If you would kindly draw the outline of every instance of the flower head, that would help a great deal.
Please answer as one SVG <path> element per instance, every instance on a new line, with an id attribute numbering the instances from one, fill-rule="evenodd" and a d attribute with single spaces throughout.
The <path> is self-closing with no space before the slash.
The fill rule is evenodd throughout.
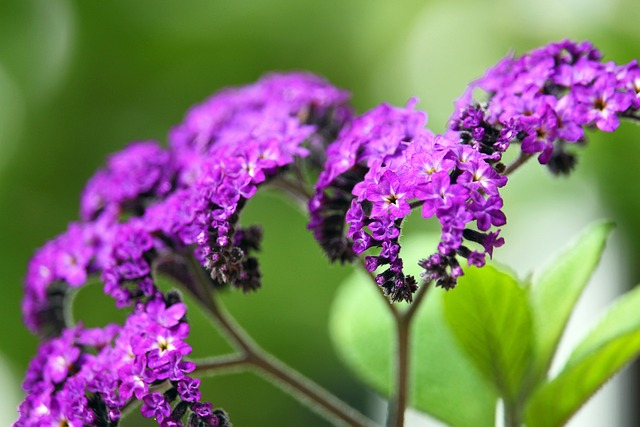
<path id="1" fill-rule="evenodd" d="M 233 285 L 247 291 L 259 288 L 261 275 L 255 254 L 260 248 L 261 228 L 238 225 L 241 211 L 260 186 L 284 177 L 303 158 L 316 165 L 329 141 L 350 115 L 347 93 L 308 73 L 268 75 L 253 85 L 225 90 L 193 108 L 169 136 L 169 149 L 163 149 L 154 141 L 136 142 L 109 157 L 105 166 L 90 179 L 82 193 L 80 222 L 70 224 L 68 230 L 44 245 L 32 258 L 26 279 L 23 313 L 27 327 L 46 338 L 30 366 L 24 385 L 27 396 L 20 409 L 20 418 L 16 425 L 113 425 L 130 399 L 142 400 L 142 415 L 156 418 L 162 426 L 179 426 L 186 417 L 190 425 L 228 425 L 225 413 L 200 403 L 199 381 L 188 376 L 196 366 L 186 359 L 191 351 L 185 305 L 173 293 L 164 294 L 154 283 L 158 271 L 180 277 L 188 288 L 192 280 L 185 266 L 191 257 L 209 272 L 211 286 Z M 104 281 L 104 292 L 115 299 L 117 308 L 133 307 L 124 324 L 92 329 L 67 325 L 64 313 L 70 289 L 83 286 L 92 275 Z M 168 389 L 163 395 L 155 391 L 160 386 Z M 179 395 L 180 401 L 172 408 Z"/>
<path id="2" fill-rule="evenodd" d="M 383 105 L 353 120 L 328 149 L 327 161 L 316 186 L 316 192 L 310 203 L 311 219 L 309 226 L 332 259 L 348 260 L 366 251 L 376 249 L 379 254 L 366 256 L 365 265 L 371 273 L 382 267 L 386 268 L 376 275 L 376 282 L 393 301 L 411 301 L 413 292 L 417 289 L 417 280 L 404 274 L 399 237 L 402 221 L 414 207 L 422 206 L 422 214 L 426 219 L 436 215 L 442 226 L 441 240 L 438 251 L 447 258 L 438 258 L 453 265 L 455 255 L 471 257 L 470 261 L 476 265 L 484 263 L 486 252 L 482 246 L 473 252 L 465 246 L 464 232 L 476 221 L 477 228 L 487 231 L 490 227 L 505 224 L 505 216 L 500 210 L 502 201 L 498 191 L 508 181 L 495 169 L 497 148 L 486 149 L 486 145 L 477 141 L 473 144 L 462 131 L 435 136 L 425 128 L 426 114 L 413 109 L 415 104 L 412 100 L 405 109 Z M 434 271 L 448 274 L 447 279 L 439 276 L 434 279 L 439 284 L 451 288 L 461 273 L 457 267 L 450 273 L 446 268 L 436 267 L 434 262 L 428 265 L 430 281 Z M 473 126 L 478 129 L 488 128 L 479 109 L 465 117 L 466 126 Z M 486 135 L 476 131 L 473 138 L 484 139 Z M 506 141 L 514 136 L 506 134 L 498 137 Z M 347 224 L 346 234 L 342 224 L 344 220 Z M 485 195 L 491 199 L 485 202 Z"/>
<path id="3" fill-rule="evenodd" d="M 537 154 L 539 162 L 548 165 L 553 173 L 568 173 L 574 164 L 566 150 L 566 143 L 584 142 L 584 129 L 595 127 L 609 133 L 619 127 L 619 117 L 636 111 L 639 105 L 637 101 L 639 84 L 637 62 L 621 66 L 611 63 L 603 63 L 601 54 L 588 42 L 578 43 L 566 40 L 536 49 L 520 57 L 508 56 L 469 87 L 458 101 L 456 111 L 450 122 L 450 129 L 464 133 L 469 140 L 472 135 L 482 135 L 483 142 L 502 151 L 506 141 L 500 141 L 506 130 L 511 130 L 508 143 L 521 143 L 522 153 Z M 473 101 L 471 94 L 474 89 L 483 89 L 487 94 L 487 99 L 480 103 Z"/>

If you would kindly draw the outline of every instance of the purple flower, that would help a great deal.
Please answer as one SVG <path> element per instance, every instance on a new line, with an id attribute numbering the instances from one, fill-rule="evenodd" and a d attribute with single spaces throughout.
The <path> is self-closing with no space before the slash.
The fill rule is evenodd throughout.
<path id="1" fill-rule="evenodd" d="M 499 197 L 494 195 L 490 196 L 485 199 L 480 193 L 472 193 L 471 198 L 473 201 L 470 208 L 477 222 L 478 230 L 485 231 L 489 230 L 491 226 L 501 226 L 506 224 L 506 217 L 501 210 L 503 203 L 502 199 Z"/>
<path id="2" fill-rule="evenodd" d="M 133 143 L 123 150 L 109 157 L 106 169 L 98 171 L 89 181 L 83 192 L 81 203 L 81 215 L 84 220 L 90 220 L 103 212 L 114 214 L 124 207 L 136 214 L 144 199 L 165 196 L 171 189 L 172 172 L 169 153 L 158 146 L 154 141 Z"/>
<path id="3" fill-rule="evenodd" d="M 445 171 L 441 171 L 432 176 L 430 182 L 423 187 L 418 189 L 416 193 L 417 198 L 424 201 L 422 212 L 423 218 L 429 218 L 433 216 L 438 209 L 447 209 L 454 205 L 465 201 L 469 194 L 469 190 L 462 185 L 458 184 L 452 184 L 449 173 Z"/>
<path id="4" fill-rule="evenodd" d="M 399 240 L 402 221 L 414 207 L 422 206 L 423 216 L 427 218 L 435 216 L 440 220 L 442 231 L 439 251 L 448 256 L 442 261 L 449 263 L 442 268 L 447 276 L 438 276 L 435 265 L 429 265 L 433 272 L 424 274 L 443 286 L 452 287 L 462 272 L 451 256 L 472 257 L 471 263 L 478 265 L 484 260 L 485 252 L 475 253 L 464 247 L 464 232 L 475 218 L 485 231 L 506 221 L 500 209 L 499 190 L 508 180 L 497 171 L 496 164 L 504 150 L 522 130 L 522 125 L 509 119 L 510 125 L 498 130 L 493 129 L 484 109 L 472 107 L 460 110 L 452 131 L 434 136 L 429 130 L 415 127 L 426 122 L 408 108 L 404 111 L 383 105 L 354 119 L 328 148 L 328 158 L 310 203 L 311 221 L 309 226 L 332 259 L 347 260 L 372 248 L 381 248 L 378 256 L 365 256 L 366 269 L 373 272 L 383 265 L 389 268 L 376 276 L 376 281 L 393 301 L 411 300 L 411 294 L 417 287 L 414 279 L 404 275 Z M 517 108 L 514 103 L 512 115 L 523 115 L 527 109 L 541 108 L 553 99 L 536 99 L 531 88 L 530 99 L 522 100 Z M 537 62 L 541 73 L 548 75 L 552 61 L 541 60 Z M 339 220 L 343 220 L 349 225 L 345 234 Z M 342 252 L 346 244 L 351 244 L 351 253 Z M 534 77 L 530 82 L 539 82 L 543 77 Z M 491 199 L 485 202 L 485 194 Z"/>
<path id="5" fill-rule="evenodd" d="M 634 98 L 630 93 L 617 91 L 619 84 L 614 74 L 610 73 L 606 73 L 598 77 L 592 86 L 577 86 L 575 89 L 575 97 L 580 104 L 577 106 L 578 112 L 576 116 L 576 121 L 581 124 L 595 124 L 601 131 L 611 132 L 615 130 L 619 125 L 618 113 L 624 112 L 633 102 Z"/>
<path id="6" fill-rule="evenodd" d="M 389 215 L 395 218 L 401 218 L 409 212 L 407 200 L 411 195 L 405 192 L 405 182 L 400 178 L 398 169 L 391 170 L 385 175 L 384 167 L 393 164 L 413 141 L 432 136 L 424 127 L 427 117 L 425 113 L 414 110 L 416 100 L 411 100 L 404 109 L 383 104 L 348 122 L 342 129 L 334 142 L 328 146 L 323 169 L 316 184 L 316 191 L 309 204 L 311 219 L 308 226 L 331 260 L 351 261 L 355 256 L 348 239 L 365 226 L 364 213 L 359 203 L 368 198 L 374 204 L 372 217 L 376 218 Z M 369 224 L 370 230 L 377 235 L 392 235 L 398 232 L 385 220 Z M 350 225 L 346 234 L 344 225 L 345 220 Z M 352 203 L 354 194 L 360 199 Z"/>
<path id="7" fill-rule="evenodd" d="M 164 397 L 161 393 L 154 392 L 145 396 L 143 399 L 143 403 L 141 409 L 142 415 L 148 418 L 154 418 L 158 420 L 158 422 L 162 422 L 164 418 L 169 416 L 171 412 L 171 407 Z"/>
<path id="8" fill-rule="evenodd" d="M 499 236 L 499 231 L 494 233 L 488 233 L 486 237 L 482 243 L 486 253 L 490 256 L 492 256 L 494 248 L 502 246 L 504 243 L 504 239 Z"/>
<path id="9" fill-rule="evenodd" d="M 522 141 L 522 152 L 531 154 L 540 153 L 539 160 L 541 164 L 547 164 L 553 151 L 553 143 L 558 132 L 558 119 L 554 110 L 548 104 L 544 104 L 537 110 L 535 115 L 521 117 L 520 122 L 523 130 L 527 135 Z"/>
<path id="10" fill-rule="evenodd" d="M 441 171 L 448 172 L 452 170 L 455 166 L 455 160 L 451 158 L 449 150 L 438 150 L 434 147 L 429 149 L 420 143 L 420 148 L 426 148 L 409 155 L 410 151 L 407 152 L 408 162 L 406 163 L 408 170 L 408 179 L 413 179 L 412 185 L 424 184 L 428 183 L 433 175 Z"/>
<path id="11" fill-rule="evenodd" d="M 180 396 L 184 401 L 191 402 L 195 402 L 200 400 L 201 394 L 200 389 L 199 391 L 200 380 L 186 377 L 178 383 L 177 389 Z"/>
<path id="12" fill-rule="evenodd" d="M 80 349 L 64 341 L 55 341 L 51 352 L 48 357 L 44 372 L 45 377 L 49 377 L 53 383 L 62 383 L 66 378 L 80 354 Z"/>
<path id="13" fill-rule="evenodd" d="M 203 403 L 195 403 L 192 405 L 192 409 L 199 417 L 206 418 L 211 416 L 213 412 L 213 408 L 211 403 L 207 402 Z"/>
<path id="14" fill-rule="evenodd" d="M 364 197 L 374 203 L 370 217 L 378 217 L 387 214 L 393 218 L 402 218 L 408 214 L 410 209 L 407 199 L 411 197 L 408 189 L 404 187 L 396 174 L 390 170 L 386 170 L 380 178 L 377 184 L 370 184 L 367 189 Z"/>
<path id="15" fill-rule="evenodd" d="M 507 178 L 499 174 L 487 163 L 483 161 L 470 161 L 465 164 L 464 168 L 460 168 L 464 171 L 457 180 L 457 183 L 464 186 L 473 192 L 476 191 L 481 191 L 487 194 L 496 195 L 498 194 L 498 188 L 502 187 L 507 183 Z"/>
<path id="16" fill-rule="evenodd" d="M 368 249 L 371 245 L 371 237 L 368 233 L 363 230 L 359 230 L 359 231 L 355 233 L 352 237 L 354 243 L 352 248 L 354 253 L 358 254 L 362 253 Z"/>
<path id="17" fill-rule="evenodd" d="M 640 108 L 640 68 L 638 65 L 637 60 L 633 60 L 632 62 L 622 67 L 618 75 L 618 77 L 623 87 L 627 89 L 627 92 L 631 94 L 633 98 L 632 107 L 636 110 Z"/>
<path id="18" fill-rule="evenodd" d="M 476 251 L 471 251 L 469 255 L 467 256 L 468 264 L 469 266 L 482 267 L 485 265 L 485 253 Z"/>
<path id="19" fill-rule="evenodd" d="M 163 425 L 183 425 L 180 419 L 191 405 L 209 425 L 219 418 L 210 407 L 200 403 L 199 381 L 185 376 L 196 368 L 194 363 L 183 359 L 191 351 L 185 305 L 173 294 L 164 295 L 155 285 L 151 273 L 154 268 L 163 266 L 164 257 L 192 255 L 209 271 L 216 284 L 231 283 L 245 290 L 259 288 L 261 275 L 254 254 L 259 248 L 261 234 L 259 228 L 238 226 L 240 211 L 260 186 L 298 168 L 297 161 L 310 156 L 309 164 L 317 164 L 329 140 L 352 114 L 346 104 L 349 95 L 318 77 L 301 73 L 267 76 L 253 85 L 224 91 L 192 109 L 171 133 L 168 151 L 153 142 L 136 142 L 109 157 L 106 165 L 89 180 L 81 197 L 81 222 L 71 224 L 66 232 L 44 245 L 33 257 L 25 282 L 24 317 L 30 329 L 50 339 L 42 344 L 27 373 L 24 385 L 27 394 L 16 425 L 112 425 L 120 416 L 122 408 L 131 399 L 143 400 L 142 413 L 155 418 Z M 86 330 L 81 325 L 69 329 L 65 323 L 64 311 L 69 287 L 81 287 L 91 275 L 103 278 L 105 292 L 115 298 L 117 307 L 134 306 L 124 325 Z M 156 380 L 180 389 L 166 392 L 183 395 L 172 417 L 169 399 L 148 390 Z"/>
<path id="20" fill-rule="evenodd" d="M 118 371 L 118 375 L 121 381 L 120 391 L 119 392 L 122 399 L 128 400 L 133 395 L 140 400 L 148 393 L 148 384 L 156 379 L 147 375 L 146 360 L 144 355 L 135 356 L 133 363 L 125 363 Z"/>
<path id="21" fill-rule="evenodd" d="M 372 233 L 372 237 L 377 240 L 380 241 L 388 239 L 394 239 L 398 237 L 400 232 L 396 225 L 393 217 L 388 216 L 384 216 L 374 221 L 371 222 L 368 226 Z"/>
<path id="22" fill-rule="evenodd" d="M 163 327 L 170 328 L 178 324 L 185 315 L 186 313 L 186 306 L 182 303 L 177 303 L 167 307 L 165 302 L 161 299 L 155 299 L 148 302 L 146 306 L 146 312 L 153 321 Z"/>
<path id="23" fill-rule="evenodd" d="M 195 368 L 195 364 L 192 362 L 182 361 L 183 354 L 179 351 L 175 350 L 168 353 L 166 358 L 155 358 L 155 353 L 153 352 L 149 354 L 149 367 L 154 369 L 155 378 L 159 380 L 168 379 L 172 381 L 177 381 L 185 378 L 185 373 L 192 372 Z M 166 361 L 160 365 L 161 361 Z"/>
<path id="24" fill-rule="evenodd" d="M 485 76 L 470 85 L 456 103 L 456 111 L 451 119 L 450 129 L 458 133 L 470 145 L 475 144 L 469 139 L 482 137 L 481 151 L 491 155 L 491 147 L 504 151 L 508 143 L 521 142 L 522 151 L 527 154 L 539 154 L 538 160 L 556 174 L 567 174 L 575 162 L 567 159 L 567 152 L 563 147 L 565 142 L 584 142 L 584 127 L 595 127 L 608 132 L 615 130 L 619 125 L 619 117 L 631 113 L 640 106 L 640 82 L 637 61 L 621 67 L 613 63 L 601 63 L 602 55 L 588 42 L 578 43 L 568 40 L 542 47 L 519 57 L 508 57 L 486 72 Z M 472 99 L 472 92 L 483 89 L 487 95 L 481 102 L 483 107 Z M 494 135 L 505 135 L 505 129 L 509 129 L 510 137 L 506 140 Z M 481 110 L 486 113 L 481 117 L 477 112 Z"/>

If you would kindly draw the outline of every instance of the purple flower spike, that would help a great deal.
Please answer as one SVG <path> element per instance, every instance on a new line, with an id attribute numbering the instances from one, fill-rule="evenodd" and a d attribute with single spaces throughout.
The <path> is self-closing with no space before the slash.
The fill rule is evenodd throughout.
<path id="1" fill-rule="evenodd" d="M 488 153 L 493 148 L 504 151 L 506 141 L 502 140 L 506 129 L 510 129 L 509 143 L 517 142 L 521 144 L 522 153 L 537 154 L 539 162 L 547 165 L 553 173 L 565 174 L 570 172 L 575 163 L 574 157 L 565 150 L 565 143 L 584 142 L 584 128 L 596 127 L 608 133 L 618 128 L 620 116 L 632 116 L 640 106 L 640 74 L 636 60 L 625 66 L 602 62 L 602 55 L 588 42 L 578 43 L 568 40 L 542 47 L 520 57 L 507 57 L 470 86 L 456 103 L 456 112 L 451 118 L 450 129 L 461 133 L 462 138 L 468 141 L 481 136 L 482 151 Z M 470 95 L 476 89 L 483 89 L 487 94 L 487 99 L 477 103 Z"/>
<path id="2" fill-rule="evenodd" d="M 410 301 L 417 286 L 415 279 L 404 274 L 399 238 L 402 221 L 414 207 L 421 207 L 425 219 L 436 215 L 442 226 L 441 241 L 438 250 L 446 258 L 438 258 L 447 265 L 437 266 L 432 258 L 424 277 L 448 288 L 455 286 L 456 279 L 463 273 L 454 257 L 471 257 L 469 262 L 475 265 L 483 264 L 486 253 L 479 242 L 469 241 L 463 236 L 475 220 L 477 228 L 485 232 L 494 226 L 504 225 L 506 219 L 500 210 L 502 201 L 498 191 L 508 180 L 495 169 L 502 152 L 520 131 L 514 125 L 502 131 L 492 130 L 482 109 L 468 108 L 460 113 L 462 125 L 444 135 L 435 136 L 424 127 L 426 115 L 413 110 L 413 101 L 403 110 L 383 105 L 353 120 L 328 149 L 328 157 L 310 203 L 311 221 L 309 226 L 332 259 L 345 261 L 374 248 L 379 248 L 379 255 L 365 256 L 365 267 L 372 272 L 383 266 L 387 269 L 376 275 L 376 281 L 393 301 Z M 466 247 L 467 242 L 476 245 L 479 250 L 473 251 Z M 346 221 L 348 228 L 344 233 L 341 221 Z"/>
<path id="3" fill-rule="evenodd" d="M 154 284 L 155 273 L 166 273 L 190 286 L 191 277 L 185 271 L 183 258 L 192 256 L 209 271 L 212 286 L 230 284 L 247 291 L 259 288 L 261 275 L 255 254 L 260 248 L 261 228 L 239 225 L 241 211 L 260 186 L 275 181 L 285 185 L 303 171 L 301 161 L 310 166 L 321 164 L 326 147 L 351 115 L 347 93 L 308 73 L 272 74 L 249 86 L 225 90 L 193 108 L 169 136 L 169 149 L 162 149 L 155 141 L 136 142 L 108 158 L 106 166 L 95 173 L 85 187 L 81 200 L 81 222 L 71 224 L 66 232 L 44 245 L 32 258 L 25 283 L 24 318 L 29 328 L 47 339 L 30 365 L 24 385 L 27 394 L 16 425 L 114 425 L 128 401 L 141 399 L 143 415 L 156 418 L 161 425 L 181 426 L 191 407 L 198 423 L 222 425 L 225 417 L 200 402 L 199 381 L 187 376 L 196 366 L 185 358 L 191 351 L 185 305 L 175 293 L 163 294 Z M 92 275 L 104 281 L 104 292 L 114 298 L 118 307 L 133 307 L 124 325 L 86 330 L 80 325 L 69 329 L 64 317 L 68 289 L 83 286 Z M 164 396 L 153 391 L 160 386 L 167 390 Z M 369 247 L 363 236 L 363 250 Z M 179 394 L 181 401 L 172 406 Z"/>

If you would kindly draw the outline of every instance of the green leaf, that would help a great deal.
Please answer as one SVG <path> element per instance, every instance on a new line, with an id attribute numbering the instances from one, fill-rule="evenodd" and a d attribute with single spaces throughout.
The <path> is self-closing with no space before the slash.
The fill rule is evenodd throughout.
<path id="1" fill-rule="evenodd" d="M 636 288 L 620 298 L 608 312 L 605 317 L 574 350 L 566 365 L 556 378 L 541 387 L 535 392 L 526 409 L 527 427 L 546 427 L 561 426 L 611 377 L 640 354 L 640 286 Z"/>
<path id="2" fill-rule="evenodd" d="M 610 309 L 605 314 L 602 320 L 573 351 L 566 365 L 568 366 L 572 365 L 594 352 L 611 340 L 630 334 L 636 333 L 640 328 L 640 286 L 636 286 L 635 288 L 617 299 Z"/>
<path id="3" fill-rule="evenodd" d="M 440 289 L 430 289 L 414 318 L 410 339 L 412 349 L 410 366 L 411 406 L 455 427 L 492 427 L 494 422 L 497 394 L 493 386 L 484 379 L 458 345 L 444 319 L 442 302 L 445 292 Z M 330 323 L 330 332 L 339 355 L 360 378 L 382 394 L 388 397 L 392 377 L 395 331 L 393 319 L 378 289 L 367 274 L 357 270 L 341 285 L 332 308 Z M 411 256 L 411 244 L 403 243 L 403 254 L 407 260 L 419 258 Z"/>
<path id="4" fill-rule="evenodd" d="M 559 342 L 571 313 L 578 299 L 589 280 L 601 257 L 607 236 L 614 227 L 613 223 L 606 221 L 602 221 L 591 226 L 562 254 L 553 263 L 547 270 L 542 273 L 531 289 L 530 299 L 534 318 L 536 341 L 536 357 L 538 376 L 543 378 L 551 363 Z"/>
<path id="5" fill-rule="evenodd" d="M 493 383 L 507 401 L 515 402 L 525 384 L 532 363 L 533 347 L 533 324 L 528 302 L 526 289 L 520 286 L 514 278 L 492 266 L 488 265 L 481 269 L 471 268 L 466 270 L 457 287 L 446 295 L 444 310 L 446 318 L 459 341 L 487 379 Z"/>

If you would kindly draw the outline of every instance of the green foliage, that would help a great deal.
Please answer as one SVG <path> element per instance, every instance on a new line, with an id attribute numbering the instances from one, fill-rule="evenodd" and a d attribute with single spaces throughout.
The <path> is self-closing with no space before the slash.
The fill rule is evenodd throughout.
<path id="1" fill-rule="evenodd" d="M 497 393 L 474 366 L 471 361 L 461 350 L 443 316 L 443 292 L 435 290 L 427 295 L 414 319 L 410 339 L 413 345 L 411 356 L 411 406 L 456 427 L 488 427 L 493 426 Z M 342 358 L 358 376 L 382 394 L 388 396 L 393 372 L 393 346 L 395 335 L 392 316 L 378 292 L 364 272 L 356 271 L 343 283 L 333 306 L 330 322 L 330 331 L 336 348 Z M 402 244 L 408 259 L 419 252 L 411 250 L 418 242 L 411 244 Z"/>
<path id="2" fill-rule="evenodd" d="M 537 358 L 539 371 L 542 375 L 549 367 L 561 337 L 571 313 L 578 299 L 588 282 L 599 261 L 603 251 L 606 237 L 613 228 L 613 224 L 609 222 L 600 222 L 589 228 L 570 249 L 558 257 L 540 276 L 531 289 L 531 302 L 535 318 Z"/>
<path id="3" fill-rule="evenodd" d="M 525 288 L 520 286 L 515 279 L 491 266 L 487 266 L 482 269 L 472 268 L 467 270 L 454 291 L 445 296 L 445 316 L 456 337 L 487 379 L 493 383 L 506 400 L 515 401 L 523 388 L 531 367 L 533 348 L 533 322 Z"/>
<path id="4" fill-rule="evenodd" d="M 534 427 L 561 426 L 611 377 L 640 354 L 640 286 L 620 298 L 603 319 L 574 350 L 562 371 L 553 379 L 539 388 L 533 396 L 527 408 L 527 425 Z"/>
<path id="5" fill-rule="evenodd" d="M 493 266 L 467 269 L 457 288 L 447 293 L 437 289 L 431 290 L 417 313 L 411 336 L 414 346 L 411 356 L 412 406 L 454 426 L 494 426 L 494 414 L 498 398 L 502 399 L 505 409 L 507 426 L 555 427 L 563 425 L 606 381 L 640 354 L 640 287 L 619 299 L 602 320 L 575 349 L 561 372 L 555 378 L 548 378 L 548 371 L 569 318 L 579 297 L 600 260 L 607 236 L 614 226 L 609 222 L 599 222 L 590 227 L 543 271 L 533 285 L 519 281 L 510 274 Z M 367 274 L 353 274 L 342 286 L 333 308 L 331 323 L 332 336 L 342 358 L 362 379 L 384 395 L 388 395 L 392 378 L 394 330 L 393 318 Z M 410 249 L 404 252 L 409 259 L 412 254 Z"/>

